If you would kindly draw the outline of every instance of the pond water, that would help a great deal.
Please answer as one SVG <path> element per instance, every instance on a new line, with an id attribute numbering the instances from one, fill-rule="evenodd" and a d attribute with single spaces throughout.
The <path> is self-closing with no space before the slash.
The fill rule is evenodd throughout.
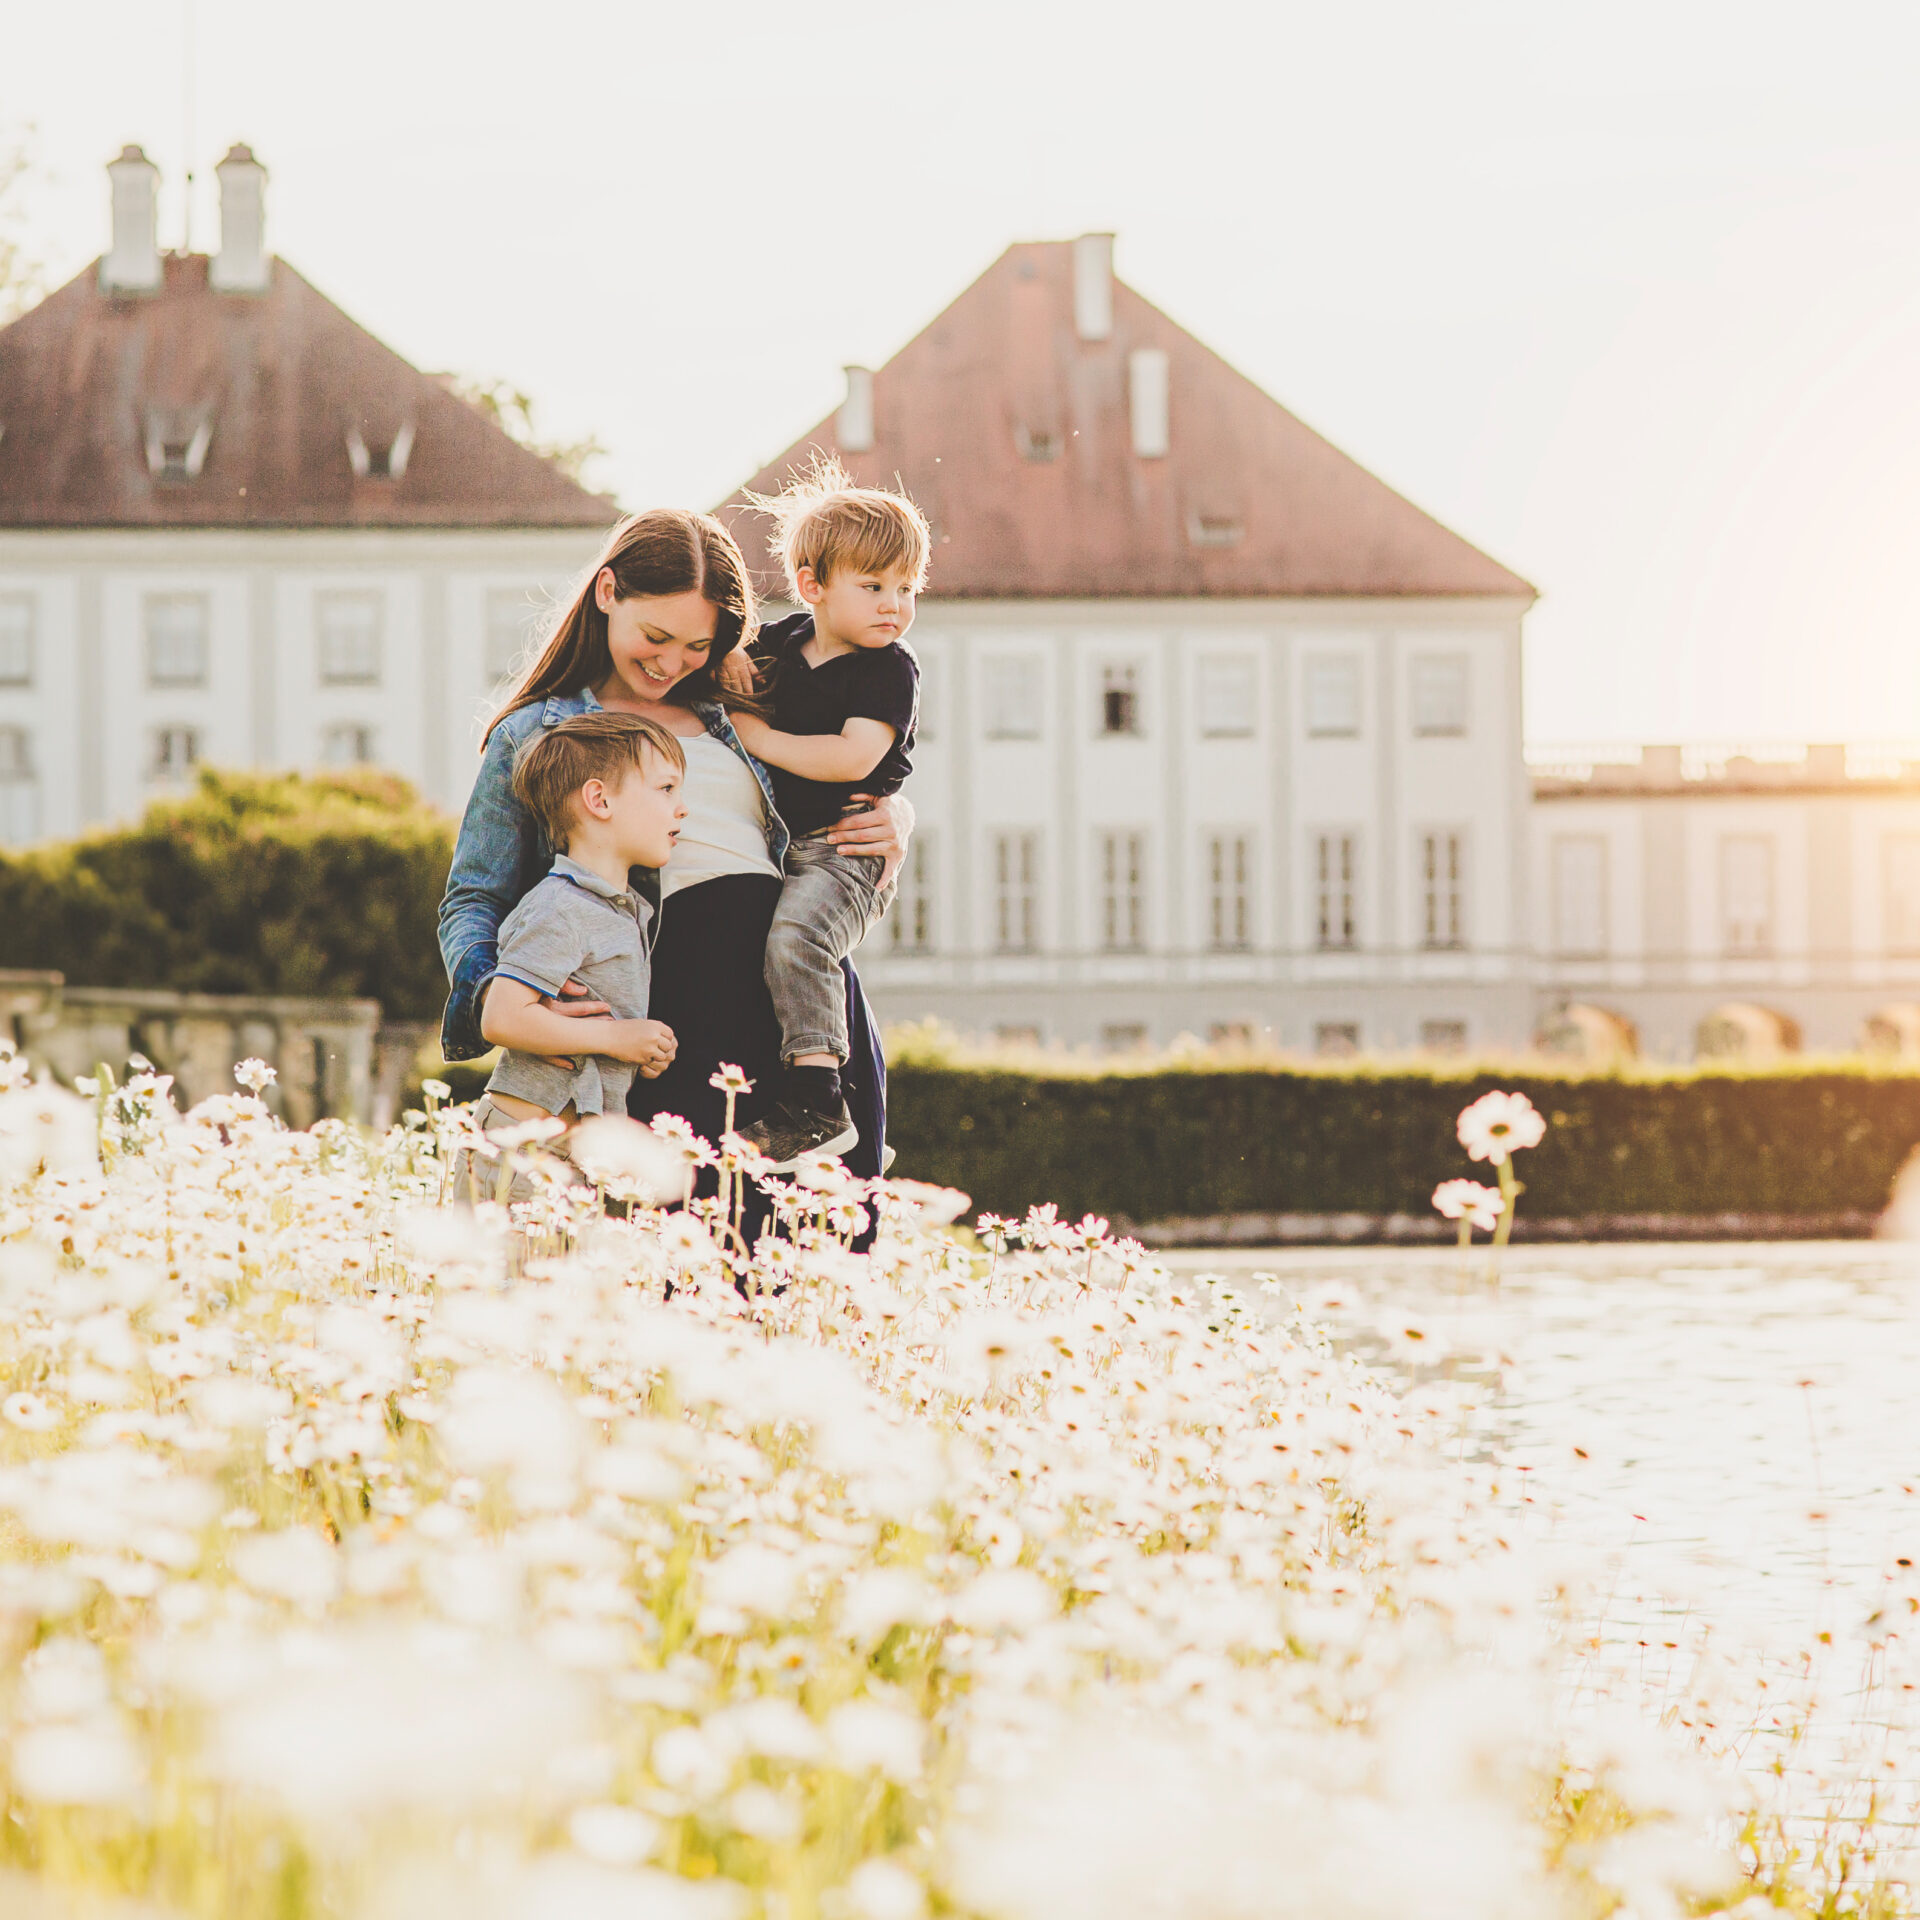
<path id="1" fill-rule="evenodd" d="M 1414 1250 L 1211 1250 L 1167 1256 L 1180 1271 L 1220 1273 L 1241 1284 L 1268 1273 L 1381 1371 L 1410 1381 L 1452 1376 L 1482 1390 L 1468 1445 L 1515 1468 L 1506 1478 L 1546 1553 L 1583 1563 L 1590 1610 L 1574 1635 L 1576 1693 L 1630 1694 L 1697 1727 L 1705 1742 L 1768 1783 L 1770 1802 L 1799 1821 L 1842 1804 L 1858 1812 L 1872 1787 L 1882 1836 L 1912 1827 L 1920 1804 L 1920 1307 L 1920 1246 L 1849 1242 L 1510 1248 L 1495 1280 L 1486 1256 Z"/>

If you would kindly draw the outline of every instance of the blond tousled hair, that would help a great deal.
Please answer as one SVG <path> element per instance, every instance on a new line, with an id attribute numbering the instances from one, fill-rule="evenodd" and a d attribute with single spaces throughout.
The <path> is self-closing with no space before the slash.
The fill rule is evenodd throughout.
<path id="1" fill-rule="evenodd" d="M 628 771 L 644 771 L 644 755 L 651 753 L 684 772 L 685 754 L 676 736 L 658 721 L 635 714 L 603 709 L 572 716 L 535 736 L 515 765 L 512 784 L 515 795 L 538 820 L 552 848 L 565 851 L 578 820 L 582 789 L 592 779 L 614 786 Z"/>
<path id="2" fill-rule="evenodd" d="M 931 548 L 930 526 L 921 509 L 905 494 L 859 485 L 834 457 L 820 456 L 777 495 L 748 494 L 749 503 L 774 519 L 773 550 L 779 554 L 793 599 L 800 599 L 798 575 L 804 567 L 823 585 L 842 567 L 861 572 L 881 572 L 897 568 L 911 574 L 916 592 L 925 587 Z"/>

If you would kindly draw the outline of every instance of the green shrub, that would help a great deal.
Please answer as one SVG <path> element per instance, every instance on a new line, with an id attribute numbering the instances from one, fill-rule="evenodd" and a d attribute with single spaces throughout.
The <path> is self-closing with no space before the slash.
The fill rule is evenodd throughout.
<path id="1" fill-rule="evenodd" d="M 445 983 L 436 943 L 436 912 L 451 858 L 453 823 L 395 776 L 358 772 L 322 777 L 208 772 L 189 794 L 153 803 L 138 824 L 0 858 L 0 967 L 59 969 L 73 985 L 148 987 L 220 993 L 373 997 L 393 1019 L 434 1020 L 444 1003 Z"/>
<path id="2" fill-rule="evenodd" d="M 1899 1167 L 1920 1137 L 1920 1074 L 1828 1064 L 1775 1071 L 1712 1069 L 1597 1073 L 1362 1066 L 1346 1071 L 1210 1065 L 1113 1072 L 941 1063 L 932 1048 L 912 1048 L 890 1070 L 889 1137 L 899 1150 L 898 1173 L 965 1189 L 979 1208 L 1010 1215 L 1051 1200 L 1070 1218 L 1089 1212 L 1134 1223 L 1226 1213 L 1429 1213 L 1433 1186 L 1455 1176 L 1493 1177 L 1467 1160 L 1454 1135 L 1458 1110 L 1495 1085 L 1524 1090 L 1550 1120 L 1543 1145 L 1519 1157 L 1523 1219 L 1633 1214 L 1818 1213 L 1880 1210 Z"/>

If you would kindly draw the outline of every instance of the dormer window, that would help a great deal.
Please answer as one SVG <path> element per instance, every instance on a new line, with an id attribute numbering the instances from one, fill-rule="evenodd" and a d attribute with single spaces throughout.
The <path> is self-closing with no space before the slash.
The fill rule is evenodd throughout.
<path id="1" fill-rule="evenodd" d="M 1015 429 L 1016 446 L 1021 458 L 1037 462 L 1048 462 L 1058 458 L 1062 449 L 1060 434 L 1051 430 L 1033 428 L 1018 424 Z"/>
<path id="2" fill-rule="evenodd" d="M 1197 513 L 1189 519 L 1189 537 L 1192 545 L 1209 547 L 1225 547 L 1237 544 L 1244 536 L 1244 524 L 1238 517 Z"/>
<path id="3" fill-rule="evenodd" d="M 414 426 L 409 422 L 401 425 L 385 446 L 371 445 L 357 425 L 347 429 L 346 442 L 350 462 L 355 479 L 397 481 L 404 477 L 414 439 Z"/>
<path id="4" fill-rule="evenodd" d="M 210 414 L 185 415 L 151 412 L 147 419 L 145 449 L 150 475 L 164 484 L 182 484 L 199 478 L 212 438 L 212 423 Z"/>

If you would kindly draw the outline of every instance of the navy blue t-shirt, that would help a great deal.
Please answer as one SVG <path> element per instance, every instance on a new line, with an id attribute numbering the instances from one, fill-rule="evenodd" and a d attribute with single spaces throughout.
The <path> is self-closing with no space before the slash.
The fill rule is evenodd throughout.
<path id="1" fill-rule="evenodd" d="M 776 730 L 797 735 L 838 735 L 851 718 L 872 718 L 894 728 L 894 740 L 874 770 L 861 780 L 843 783 L 813 781 L 777 768 L 770 769 L 776 804 L 790 831 L 798 837 L 827 827 L 841 817 L 856 794 L 885 795 L 898 791 L 909 773 L 917 719 L 919 671 L 916 657 L 903 641 L 880 648 L 855 648 L 815 667 L 800 651 L 813 632 L 812 615 L 802 612 L 761 629 L 759 650 L 774 660 L 769 721 Z"/>

